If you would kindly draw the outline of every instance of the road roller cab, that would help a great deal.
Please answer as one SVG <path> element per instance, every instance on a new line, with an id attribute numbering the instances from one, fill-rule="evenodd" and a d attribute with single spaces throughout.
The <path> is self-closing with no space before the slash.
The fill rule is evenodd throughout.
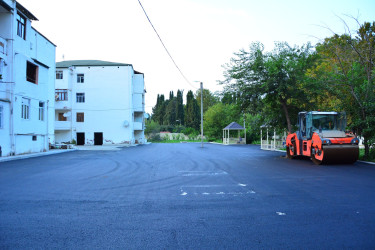
<path id="1" fill-rule="evenodd" d="M 353 135 L 345 133 L 346 123 L 346 117 L 345 112 L 332 112 L 310 111 L 308 112 L 300 112 L 298 115 L 298 124 L 299 130 L 296 132 L 288 135 L 286 142 L 287 158 L 293 158 L 296 156 L 303 156 L 310 157 L 315 164 L 330 163 L 354 163 L 358 158 L 359 152 L 359 148 L 358 146 L 359 140 Z"/>

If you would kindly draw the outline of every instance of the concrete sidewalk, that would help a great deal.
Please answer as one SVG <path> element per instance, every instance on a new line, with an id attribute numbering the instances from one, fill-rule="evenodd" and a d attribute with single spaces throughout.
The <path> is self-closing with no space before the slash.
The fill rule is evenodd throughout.
<path id="1" fill-rule="evenodd" d="M 20 155 L 3 157 L 0 157 L 0 162 L 4 162 L 8 161 L 24 159 L 44 156 L 74 151 L 79 150 L 102 151 L 117 151 L 122 149 L 120 148 L 129 147 L 133 147 L 138 145 L 120 144 L 113 144 L 111 145 L 104 145 L 96 146 L 92 145 L 76 146 L 75 145 L 73 149 L 52 149 L 48 152 L 32 153 Z"/>
<path id="2" fill-rule="evenodd" d="M 112 144 L 110 145 L 88 145 L 78 146 L 74 146 L 75 149 L 79 150 L 83 150 L 100 151 L 116 151 L 121 150 L 121 148 L 129 147 L 133 147 L 138 145 L 120 144 Z"/>
<path id="3" fill-rule="evenodd" d="M 0 162 L 3 162 L 15 160 L 25 159 L 29 158 L 38 157 L 50 155 L 63 153 L 75 151 L 78 149 L 52 149 L 52 150 L 45 152 L 36 153 L 32 153 L 20 155 L 12 156 L 0 157 Z"/>

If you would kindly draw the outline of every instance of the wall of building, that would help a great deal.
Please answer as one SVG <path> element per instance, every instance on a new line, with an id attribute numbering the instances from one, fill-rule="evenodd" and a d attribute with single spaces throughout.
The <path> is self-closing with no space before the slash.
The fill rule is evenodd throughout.
<path id="1" fill-rule="evenodd" d="M 0 136 L 1 140 L 0 141 L 0 145 L 2 153 L 2 156 L 8 155 L 11 150 L 11 146 L 9 132 L 9 119 L 6 118 L 11 116 L 10 115 L 9 109 L 10 111 L 10 103 L 6 102 L 0 101 L 0 105 L 2 108 L 2 118 L 1 116 L 2 122 L 2 126 L 0 129 Z"/>
<path id="2" fill-rule="evenodd" d="M 55 131 L 55 138 L 56 142 L 63 143 L 72 142 L 73 139 L 71 131 L 70 130 L 68 131 Z"/>
<path id="3" fill-rule="evenodd" d="M 63 71 L 63 80 L 56 79 L 56 89 L 68 89 L 68 102 L 64 102 L 68 110 L 57 110 L 56 115 L 60 112 L 70 113 L 67 123 L 71 123 L 72 129 L 70 135 L 65 131 L 56 131 L 56 142 L 60 143 L 70 138 L 77 141 L 77 133 L 85 133 L 85 144 L 90 145 L 94 145 L 94 133 L 103 133 L 103 144 L 124 143 L 135 143 L 134 128 L 133 89 L 134 75 L 132 66 L 96 66 L 87 67 L 60 68 L 56 68 Z M 76 93 L 85 93 L 85 103 L 76 103 Z M 77 112 L 84 113 L 84 122 L 76 122 Z M 84 74 L 84 83 L 77 83 L 77 74 Z M 61 108 L 60 101 L 56 101 L 55 106 Z"/>
<path id="4" fill-rule="evenodd" d="M 5 105 L 0 100 L 0 105 L 4 106 L 4 128 L 0 129 L 1 139 L 0 146 L 4 148 L 2 156 L 6 156 L 12 153 L 19 154 L 47 151 L 49 148 L 49 143 L 54 141 L 54 101 L 55 46 L 33 28 L 32 29 L 30 20 L 26 19 L 26 38 L 25 40 L 17 35 L 17 29 L 16 10 L 14 13 L 0 14 L 0 19 L 2 23 L 0 30 L 0 34 L 6 36 L 7 41 L 6 52 L 7 57 L 3 58 L 6 62 L 4 69 L 4 76 L 3 83 L 0 90 L 0 98 L 10 102 Z M 38 67 L 38 80 L 37 84 L 27 81 L 26 75 L 27 61 Z M 23 119 L 21 116 L 23 99 L 29 101 L 29 119 Z M 43 120 L 39 120 L 39 102 L 44 103 Z M 11 6 L 15 7 L 15 2 L 10 2 Z M 9 25 L 6 28 L 3 24 Z M 14 147 L 10 146 L 13 142 Z"/>

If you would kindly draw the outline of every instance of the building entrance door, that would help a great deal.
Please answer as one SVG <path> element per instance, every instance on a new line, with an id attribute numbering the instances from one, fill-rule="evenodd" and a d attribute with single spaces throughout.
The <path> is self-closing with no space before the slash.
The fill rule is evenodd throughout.
<path id="1" fill-rule="evenodd" d="M 77 132 L 77 145 L 84 145 L 85 143 L 85 133 L 83 133 Z"/>
<path id="2" fill-rule="evenodd" d="M 103 145 L 103 133 L 101 132 L 95 132 L 94 135 L 94 145 Z"/>

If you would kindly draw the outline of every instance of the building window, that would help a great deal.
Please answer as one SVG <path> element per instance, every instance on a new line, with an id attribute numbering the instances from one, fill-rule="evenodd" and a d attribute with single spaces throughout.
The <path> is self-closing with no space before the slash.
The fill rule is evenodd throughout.
<path id="1" fill-rule="evenodd" d="M 22 103 L 21 118 L 24 119 L 29 119 L 30 102 L 30 99 L 24 98 L 22 98 Z"/>
<path id="2" fill-rule="evenodd" d="M 85 101 L 85 93 L 76 93 L 76 102 L 79 103 L 84 103 Z"/>
<path id="3" fill-rule="evenodd" d="M 79 122 L 84 122 L 84 113 L 77 113 L 76 116 L 76 121 Z"/>
<path id="4" fill-rule="evenodd" d="M 37 141 L 37 136 L 32 136 L 32 141 Z"/>
<path id="5" fill-rule="evenodd" d="M 35 65 L 27 61 L 27 66 L 26 75 L 27 81 L 34 83 L 34 84 L 38 84 L 38 66 Z"/>
<path id="6" fill-rule="evenodd" d="M 63 71 L 56 71 L 56 79 L 63 79 Z"/>
<path id="7" fill-rule="evenodd" d="M 65 114 L 63 113 L 58 113 L 58 121 L 67 121 L 67 117 L 63 115 Z"/>
<path id="8" fill-rule="evenodd" d="M 44 104 L 43 102 L 39 102 L 39 119 L 40 121 L 44 121 Z"/>
<path id="9" fill-rule="evenodd" d="M 56 89 L 55 92 L 55 100 L 58 101 L 67 101 L 68 99 L 68 90 L 66 89 Z"/>
<path id="10" fill-rule="evenodd" d="M 17 35 L 24 39 L 25 40 L 26 23 L 26 19 L 18 13 L 17 14 Z"/>
<path id="11" fill-rule="evenodd" d="M 3 106 L 0 106 L 0 129 L 3 128 Z"/>
<path id="12" fill-rule="evenodd" d="M 84 83 L 84 74 L 77 74 L 77 83 Z"/>

